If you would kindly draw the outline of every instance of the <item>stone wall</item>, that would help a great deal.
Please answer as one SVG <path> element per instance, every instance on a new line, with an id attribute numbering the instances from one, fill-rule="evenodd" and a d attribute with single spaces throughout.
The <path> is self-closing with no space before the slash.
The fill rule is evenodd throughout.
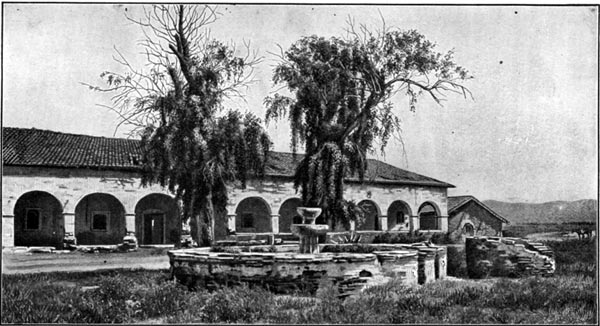
<path id="1" fill-rule="evenodd" d="M 397 278 L 407 285 L 416 285 L 418 280 L 418 252 L 414 250 L 376 251 L 372 253 L 323 253 L 317 254 L 277 253 L 256 253 L 252 252 L 236 253 L 218 253 L 199 249 L 169 250 L 172 275 L 180 282 L 192 288 L 206 287 L 211 288 L 224 283 L 228 284 L 249 283 L 260 284 L 280 293 L 288 293 L 300 290 L 314 292 L 325 278 L 337 285 L 342 296 L 353 294 L 367 286 Z"/>
<path id="2" fill-rule="evenodd" d="M 136 225 L 136 205 L 146 196 L 153 194 L 161 194 L 174 198 L 167 190 L 157 185 L 141 188 L 139 173 L 123 171 L 102 171 L 87 169 L 78 169 L 4 166 L 2 184 L 2 219 L 3 246 L 14 246 L 14 212 L 15 204 L 20 197 L 31 191 L 43 191 L 56 198 L 61 205 L 65 232 L 75 232 L 76 207 L 85 196 L 96 193 L 113 195 L 123 207 L 125 218 L 124 224 L 127 232 L 140 232 Z M 345 198 L 359 202 L 363 200 L 370 200 L 376 204 L 378 213 L 378 224 L 381 230 L 387 230 L 387 210 L 396 201 L 402 201 L 410 209 L 410 229 L 419 229 L 419 221 L 416 215 L 420 206 L 425 203 L 431 203 L 440 213 L 439 223 L 441 232 L 447 230 L 447 189 L 437 187 L 406 185 L 348 183 L 345 192 Z M 287 199 L 299 197 L 290 179 L 278 178 L 267 178 L 263 180 L 250 180 L 245 189 L 230 187 L 228 209 L 218 220 L 215 226 L 215 232 L 218 239 L 225 238 L 228 229 L 232 231 L 236 230 L 237 223 L 236 208 L 243 199 L 251 197 L 260 197 L 268 204 L 270 213 L 270 232 L 280 233 L 279 213 L 282 205 Z"/>
<path id="3" fill-rule="evenodd" d="M 229 246 L 218 248 L 200 248 L 169 251 L 173 276 L 183 283 L 191 287 L 213 287 L 223 283 L 238 283 L 242 282 L 264 284 L 278 292 L 303 289 L 315 290 L 324 277 L 337 284 L 342 295 L 353 293 L 367 286 L 395 278 L 408 285 L 423 284 L 446 278 L 447 255 L 445 246 L 417 244 L 368 244 L 357 246 L 349 244 L 333 244 L 321 245 L 321 254 L 298 254 L 298 245 L 270 246 Z"/>
<path id="4" fill-rule="evenodd" d="M 553 252 L 548 248 L 539 243 L 522 239 L 514 238 L 482 237 L 467 237 L 465 245 L 468 274 L 470 278 L 485 278 L 489 276 L 500 276 L 517 277 L 533 275 L 550 276 L 554 274 L 556 266 L 553 256 Z"/>
<path id="5" fill-rule="evenodd" d="M 502 222 L 491 214 L 491 213 L 476 203 L 471 201 L 452 213 L 448 219 L 448 233 L 452 240 L 456 242 L 464 242 L 465 236 L 501 236 L 502 228 Z M 463 233 L 466 224 L 470 224 L 473 228 L 474 234 L 469 235 Z"/>

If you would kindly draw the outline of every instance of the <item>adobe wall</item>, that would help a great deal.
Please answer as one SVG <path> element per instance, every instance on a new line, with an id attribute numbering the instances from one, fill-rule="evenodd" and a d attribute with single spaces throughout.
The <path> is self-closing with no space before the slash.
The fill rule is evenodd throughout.
<path id="1" fill-rule="evenodd" d="M 142 198 L 151 194 L 162 194 L 173 197 L 167 190 L 157 185 L 141 187 L 139 174 L 134 172 L 112 171 L 102 171 L 87 169 L 74 169 L 4 166 L 2 182 L 2 218 L 3 246 L 14 246 L 14 209 L 16 201 L 24 194 L 31 191 L 44 191 L 55 197 L 62 204 L 65 232 L 75 232 L 75 208 L 87 194 L 104 193 L 114 196 L 123 206 L 125 219 L 124 224 L 127 232 L 136 232 L 135 208 Z M 379 214 L 379 224 L 382 230 L 387 230 L 387 211 L 392 202 L 401 199 L 411 210 L 410 229 L 419 229 L 417 213 L 419 208 L 423 203 L 428 202 L 435 206 L 440 215 L 439 225 L 441 231 L 447 231 L 447 189 L 427 186 L 367 184 L 348 183 L 345 192 L 345 198 L 359 202 L 363 200 L 370 200 L 376 203 Z M 301 197 L 294 189 L 292 181 L 280 178 L 267 178 L 261 181 L 251 179 L 245 189 L 231 188 L 227 210 L 227 218 L 223 217 L 215 227 L 215 233 L 224 236 L 226 228 L 236 230 L 236 208 L 243 199 L 251 197 L 260 197 L 269 205 L 271 219 L 271 229 L 273 233 L 279 233 L 279 213 L 281 206 L 287 199 Z"/>
<path id="2" fill-rule="evenodd" d="M 473 227 L 475 236 L 500 236 L 502 229 L 502 221 L 499 220 L 486 210 L 476 203 L 471 201 L 459 209 L 459 211 L 451 214 L 448 219 L 448 233 L 453 240 L 459 240 L 464 241 L 463 228 L 466 224 L 471 224 Z"/>

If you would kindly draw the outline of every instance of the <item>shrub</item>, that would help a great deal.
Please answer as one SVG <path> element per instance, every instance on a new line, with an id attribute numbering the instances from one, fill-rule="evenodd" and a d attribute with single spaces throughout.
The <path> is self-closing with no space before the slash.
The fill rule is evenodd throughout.
<path id="1" fill-rule="evenodd" d="M 442 245 L 446 244 L 450 244 L 454 243 L 449 234 L 450 233 L 435 233 L 431 235 L 430 241 L 435 244 Z"/>
<path id="2" fill-rule="evenodd" d="M 322 248 L 321 252 L 338 253 L 371 253 L 377 249 L 374 247 L 367 244 L 340 245 L 331 244 L 327 244 Z"/>
<path id="3" fill-rule="evenodd" d="M 268 313 L 274 304 L 273 299 L 273 294 L 263 288 L 257 287 L 250 287 L 246 285 L 231 287 L 224 287 L 210 294 L 202 310 L 207 322 L 212 323 L 220 322 L 237 323 L 253 323 L 257 322 Z"/>
<path id="4" fill-rule="evenodd" d="M 357 232 L 349 232 L 351 233 L 341 234 L 343 235 L 338 235 L 329 241 L 335 244 L 357 244 L 361 242 L 362 235 L 361 237 L 361 235 L 356 233 Z"/>
<path id="5" fill-rule="evenodd" d="M 375 236 L 372 242 L 375 243 L 408 243 L 406 244 L 421 242 L 426 241 L 430 238 L 426 235 L 418 231 L 406 233 L 396 233 L 386 232 L 379 234 Z"/>
<path id="6" fill-rule="evenodd" d="M 184 311 L 190 307 L 188 303 L 193 295 L 187 288 L 174 282 L 164 282 L 157 284 L 153 284 L 136 293 L 136 300 L 130 304 L 137 308 L 136 317 L 140 319 L 154 318 L 155 317 L 175 315 Z"/>
<path id="7" fill-rule="evenodd" d="M 578 275 L 590 277 L 596 277 L 597 273 L 597 269 L 596 260 L 597 262 L 596 244 L 594 241 L 573 239 L 574 240 L 556 241 L 547 241 L 543 243 L 553 250 L 556 264 L 556 275 Z"/>
<path id="8" fill-rule="evenodd" d="M 596 263 L 596 245 L 594 241 L 573 239 L 574 240 L 554 241 L 546 241 L 543 243 L 554 251 L 557 264 L 589 263 Z"/>
<path id="9" fill-rule="evenodd" d="M 548 278 L 532 277 L 521 279 L 454 280 L 440 280 L 420 286 L 407 287 L 399 279 L 373 286 L 345 299 L 340 299 L 338 287 L 326 278 L 322 280 L 316 296 L 276 296 L 261 287 L 242 286 L 218 289 L 212 292 L 202 291 L 188 291 L 182 286 L 167 281 L 164 272 L 122 271 L 105 272 L 81 273 L 61 273 L 22 275 L 2 275 L 2 323 L 145 323 L 157 321 L 171 323 L 234 323 L 329 324 L 434 323 L 471 324 L 494 323 L 558 323 L 579 324 L 596 322 L 596 279 L 579 274 Z M 99 289 L 84 291 L 65 280 L 82 284 L 99 284 Z"/>
<path id="10" fill-rule="evenodd" d="M 451 276 L 464 278 L 467 277 L 467 273 L 466 256 L 464 246 L 459 247 L 457 246 L 447 246 L 447 274 Z"/>

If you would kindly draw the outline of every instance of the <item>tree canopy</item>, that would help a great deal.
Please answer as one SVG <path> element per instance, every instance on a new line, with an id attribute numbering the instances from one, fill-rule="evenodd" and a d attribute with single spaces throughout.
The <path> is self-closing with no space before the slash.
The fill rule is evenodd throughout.
<path id="1" fill-rule="evenodd" d="M 295 186 L 301 188 L 304 205 L 322 207 L 324 217 L 332 224 L 340 222 L 347 226 L 353 215 L 348 213 L 354 205 L 343 200 L 344 178 L 355 174 L 363 181 L 367 165 L 367 154 L 379 149 L 383 151 L 392 135 L 398 135 L 400 131 L 400 121 L 394 110 L 394 94 L 404 93 L 408 100 L 408 106 L 413 112 L 421 95 L 429 94 L 437 104 L 443 102 L 447 93 L 458 93 L 465 97 L 470 96 L 470 91 L 462 84 L 471 77 L 465 69 L 454 62 L 453 52 L 440 53 L 435 50 L 436 45 L 414 30 L 405 31 L 386 28 L 373 32 L 364 26 L 357 26 L 350 20 L 347 36 L 326 38 L 313 35 L 300 38 L 280 55 L 281 62 L 274 68 L 273 82 L 287 88 L 291 96 L 277 93 L 265 99 L 267 122 L 288 117 L 291 129 L 291 146 L 295 154 L 300 145 L 304 145 L 305 156 L 296 171 Z"/>
<path id="2" fill-rule="evenodd" d="M 101 73 L 109 87 L 103 88 L 91 87 L 96 90 L 113 93 L 112 104 L 108 106 L 121 116 L 121 123 L 133 126 L 134 133 L 142 138 L 142 185 L 159 184 L 169 189 L 180 202 L 184 220 L 190 219 L 192 237 L 201 245 L 209 245 L 214 236 L 214 225 L 215 215 L 224 215 L 227 203 L 227 184 L 238 180 L 244 186 L 249 176 L 263 176 L 266 156 L 271 144 L 259 118 L 250 113 L 244 114 L 234 110 L 225 110 L 223 106 L 224 99 L 241 95 L 241 89 L 251 81 L 253 69 L 260 59 L 246 46 L 246 56 L 237 56 L 235 46 L 213 39 L 205 28 L 218 17 L 215 9 L 208 6 L 185 5 L 169 6 L 156 5 L 144 10 L 145 16 L 141 19 L 129 19 L 143 28 L 146 38 L 141 42 L 150 70 L 138 71 L 119 53 L 116 59 L 126 68 L 124 73 L 108 72 Z"/>

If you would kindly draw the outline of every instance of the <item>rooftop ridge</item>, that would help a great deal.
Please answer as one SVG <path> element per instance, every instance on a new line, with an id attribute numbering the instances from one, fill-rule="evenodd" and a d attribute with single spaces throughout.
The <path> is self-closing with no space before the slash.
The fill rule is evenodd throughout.
<path id="1" fill-rule="evenodd" d="M 32 127 L 28 128 L 22 127 L 18 127 L 2 126 L 2 130 L 3 129 L 30 130 L 39 131 L 57 134 L 58 134 L 81 137 L 98 138 L 109 139 L 122 140 L 135 141 L 139 141 L 139 139 L 126 138 L 120 137 L 110 137 L 93 135 L 79 134 L 76 133 L 59 131 L 47 129 L 43 129 Z"/>
<path id="2" fill-rule="evenodd" d="M 131 157 L 138 157 L 141 153 L 141 140 L 134 138 L 109 137 L 78 134 L 36 128 L 6 127 L 2 126 L 2 154 L 3 165 L 10 166 L 34 166 L 72 168 L 90 168 L 120 170 L 135 170 L 140 168 L 139 162 Z M 454 186 L 439 180 L 399 168 L 380 160 L 369 158 L 368 168 L 365 172 L 364 183 L 405 184 L 444 187 L 449 188 Z M 296 166 L 305 153 L 291 152 L 269 151 L 270 162 L 267 161 L 266 176 L 293 177 Z M 348 182 L 357 182 L 355 175 L 345 177 Z"/>

